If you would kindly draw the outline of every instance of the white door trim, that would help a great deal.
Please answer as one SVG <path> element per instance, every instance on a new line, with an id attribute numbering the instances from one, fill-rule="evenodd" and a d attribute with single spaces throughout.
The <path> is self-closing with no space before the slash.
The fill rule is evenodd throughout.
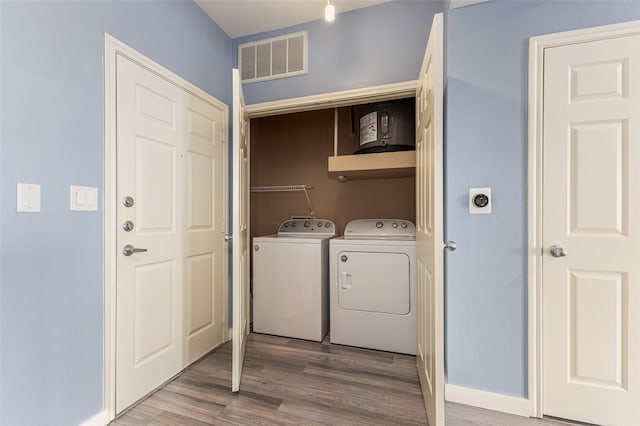
<path id="1" fill-rule="evenodd" d="M 625 36 L 640 35 L 640 21 L 624 23 L 590 28 L 534 37 L 530 38 L 529 45 L 528 127 L 528 313 L 528 355 L 529 363 L 528 374 L 530 409 L 530 415 L 534 417 L 542 417 L 543 413 L 542 400 L 542 304 L 542 163 L 543 133 L 543 101 L 544 50 L 548 48 Z"/>
<path id="2" fill-rule="evenodd" d="M 104 40 L 104 166 L 104 192 L 103 196 L 104 216 L 104 339 L 103 356 L 103 412 L 106 413 L 107 422 L 115 418 L 116 304 L 116 230 L 118 225 L 116 221 L 117 196 L 116 189 L 116 56 L 121 55 L 195 96 L 202 98 L 224 111 L 225 116 L 223 142 L 228 144 L 228 106 L 179 76 L 108 34 L 104 33 Z M 227 251 L 224 251 L 223 263 L 224 267 L 223 276 L 228 279 Z M 223 185 L 225 189 L 225 201 L 228 206 L 228 178 L 225 173 Z M 225 233 L 228 233 L 228 209 L 224 209 Z M 223 282 L 224 300 L 228 300 L 228 282 Z M 228 152 L 223 156 L 224 170 L 228 172 Z M 228 307 L 225 303 L 224 319 L 228 318 Z"/>
<path id="3" fill-rule="evenodd" d="M 247 113 L 250 118 L 254 118 L 322 109 L 337 108 L 337 107 L 381 101 L 416 96 L 416 89 L 418 82 L 414 80 L 397 83 L 321 94 L 261 103 L 258 103 L 246 105 Z"/>

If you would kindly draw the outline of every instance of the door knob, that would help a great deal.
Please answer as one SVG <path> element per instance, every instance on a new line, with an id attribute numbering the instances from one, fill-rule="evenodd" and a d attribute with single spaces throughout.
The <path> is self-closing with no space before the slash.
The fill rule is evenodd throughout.
<path id="1" fill-rule="evenodd" d="M 553 257 L 564 257 L 568 255 L 568 253 L 562 246 L 558 245 L 552 245 L 550 248 L 550 252 Z"/>
<path id="2" fill-rule="evenodd" d="M 445 250 L 451 251 L 455 251 L 457 248 L 457 243 L 454 241 L 448 241 L 442 245 Z"/>
<path id="3" fill-rule="evenodd" d="M 128 256 L 130 256 L 135 253 L 142 252 L 146 252 L 149 250 L 141 248 L 136 248 L 129 244 L 124 246 L 122 251 L 123 255 Z"/>
<path id="4" fill-rule="evenodd" d="M 225 234 L 224 237 L 224 241 L 226 242 L 230 242 L 232 239 L 232 235 L 228 234 Z"/>

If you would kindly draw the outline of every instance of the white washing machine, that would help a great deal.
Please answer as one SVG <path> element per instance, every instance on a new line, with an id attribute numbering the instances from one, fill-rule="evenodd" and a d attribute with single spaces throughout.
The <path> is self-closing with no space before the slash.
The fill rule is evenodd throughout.
<path id="1" fill-rule="evenodd" d="M 276 235 L 253 238 L 253 332 L 318 341 L 322 341 L 326 335 L 329 327 L 329 269 L 328 258 L 329 240 L 336 235 L 335 224 L 329 220 L 319 219 L 293 219 L 282 222 Z"/>
<path id="2" fill-rule="evenodd" d="M 382 219 L 365 219 L 348 222 L 343 237 L 330 240 L 330 289 L 331 321 L 330 342 L 339 344 L 409 354 L 416 354 L 416 319 L 415 258 L 416 248 L 414 224 L 406 220 Z"/>

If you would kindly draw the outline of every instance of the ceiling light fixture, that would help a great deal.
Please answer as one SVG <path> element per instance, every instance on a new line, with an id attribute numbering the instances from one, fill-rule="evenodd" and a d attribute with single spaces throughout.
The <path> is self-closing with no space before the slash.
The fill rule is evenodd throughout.
<path id="1" fill-rule="evenodd" d="M 325 20 L 329 22 L 330 22 L 334 21 L 335 17 L 335 7 L 331 4 L 330 0 L 327 0 L 327 4 L 325 8 Z"/>

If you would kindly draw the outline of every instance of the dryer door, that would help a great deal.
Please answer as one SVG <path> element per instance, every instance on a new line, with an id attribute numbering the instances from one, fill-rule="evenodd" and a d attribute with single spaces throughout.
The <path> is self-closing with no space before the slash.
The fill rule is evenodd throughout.
<path id="1" fill-rule="evenodd" d="M 343 251 L 338 253 L 338 304 L 343 309 L 402 315 L 410 313 L 410 257 L 403 253 L 388 253 Z"/>

